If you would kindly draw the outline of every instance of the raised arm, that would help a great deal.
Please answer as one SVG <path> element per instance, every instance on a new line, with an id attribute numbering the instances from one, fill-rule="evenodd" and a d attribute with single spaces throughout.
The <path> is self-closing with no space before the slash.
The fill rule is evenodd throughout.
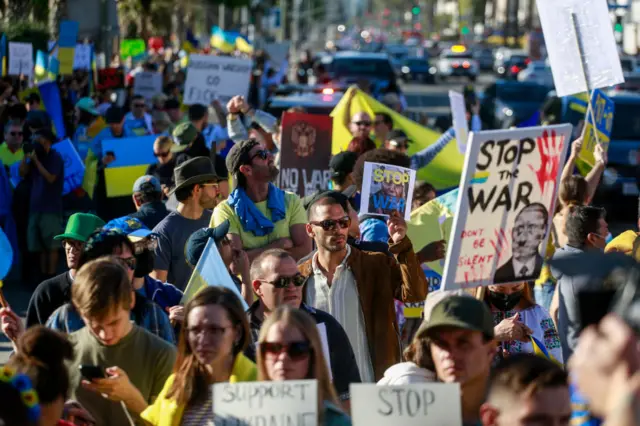
<path id="1" fill-rule="evenodd" d="M 590 203 L 593 199 L 602 175 L 606 167 L 607 161 L 607 154 L 604 150 L 601 145 L 595 145 L 594 154 L 595 162 L 594 166 L 585 178 L 587 182 L 588 192 L 587 198 L 587 203 Z"/>

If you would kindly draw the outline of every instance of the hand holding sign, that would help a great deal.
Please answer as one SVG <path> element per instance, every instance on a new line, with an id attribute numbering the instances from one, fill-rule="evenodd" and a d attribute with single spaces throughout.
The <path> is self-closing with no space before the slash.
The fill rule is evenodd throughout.
<path id="1" fill-rule="evenodd" d="M 580 137 L 573 142 L 571 148 L 571 155 L 573 158 L 577 158 L 582 148 L 583 144 L 583 139 L 584 138 Z"/>
<path id="2" fill-rule="evenodd" d="M 389 235 L 394 243 L 398 243 L 403 240 L 406 235 L 407 229 L 407 225 L 405 219 L 396 211 L 392 211 L 389 219 L 387 222 L 387 226 Z"/>
<path id="3" fill-rule="evenodd" d="M 605 167 L 608 161 L 608 155 L 607 150 L 604 149 L 602 145 L 599 144 L 595 146 L 594 151 L 594 156 L 596 163 L 596 164 L 601 162 Z"/>

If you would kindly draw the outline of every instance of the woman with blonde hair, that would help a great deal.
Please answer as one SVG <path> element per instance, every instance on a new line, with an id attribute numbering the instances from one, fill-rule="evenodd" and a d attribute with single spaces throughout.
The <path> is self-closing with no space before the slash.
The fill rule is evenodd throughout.
<path id="1" fill-rule="evenodd" d="M 248 321 L 240 300 L 231 290 L 221 287 L 207 287 L 198 293 L 186 304 L 183 327 L 178 348 L 178 354 L 173 374 L 168 378 L 162 391 L 153 405 L 147 407 L 141 416 L 148 424 L 156 426 L 192 426 L 213 425 L 213 418 L 211 384 L 226 382 L 233 383 L 239 382 L 256 381 L 256 365 L 242 354 L 250 341 L 251 337 Z"/>
<path id="2" fill-rule="evenodd" d="M 330 378 L 327 363 L 324 356 L 320 336 L 315 322 L 306 312 L 284 305 L 276 309 L 264 322 L 260 331 L 257 352 L 258 379 L 262 381 L 274 381 L 316 379 L 318 383 L 318 423 L 330 426 L 346 426 L 351 425 L 351 419 L 341 411 L 337 395 Z"/>

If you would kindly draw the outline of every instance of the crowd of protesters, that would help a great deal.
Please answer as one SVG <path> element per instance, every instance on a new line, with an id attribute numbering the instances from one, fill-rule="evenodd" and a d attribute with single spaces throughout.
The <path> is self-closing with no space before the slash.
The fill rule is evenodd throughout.
<path id="1" fill-rule="evenodd" d="M 388 219 L 357 214 L 365 161 L 417 169 L 426 166 L 455 137 L 451 128 L 429 147 L 408 157 L 411 141 L 388 114 L 359 112 L 343 118 L 352 135 L 348 150 L 330 159 L 331 188 L 304 199 L 276 187 L 282 121 L 258 108 L 266 90 L 282 81 L 286 70 L 254 73 L 249 97 L 181 108 L 184 74 L 161 63 L 165 92 L 150 102 L 129 92 L 122 107 L 113 103 L 110 92 L 90 98 L 83 78 L 60 81 L 68 135 L 81 158 L 96 157 L 96 180 L 91 188 L 79 188 L 63 197 L 64 161 L 52 147 L 58 140 L 36 94 L 19 102 L 8 83 L 0 87 L 5 142 L 0 145 L 0 159 L 6 183 L 10 167 L 18 162 L 21 180 L 11 191 L 10 207 L 0 219 L 6 234 L 14 234 L 23 286 L 34 286 L 24 322 L 9 305 L 0 309 L 1 330 L 13 343 L 14 355 L 0 371 L 0 425 L 96 424 L 213 425 L 212 383 L 314 379 L 318 382 L 318 424 L 351 425 L 350 383 L 377 383 L 381 386 L 437 382 L 459 384 L 463 425 L 562 425 L 604 421 L 610 426 L 640 424 L 640 341 L 631 327 L 613 313 L 586 329 L 577 309 L 577 292 L 592 282 L 545 265 L 539 281 L 481 287 L 458 292 L 429 291 L 421 264 L 445 258 L 445 241 L 415 248 L 407 235 L 407 221 L 395 211 Z M 572 173 L 582 141 L 576 140 L 564 170 L 547 258 L 604 250 L 609 232 L 604 209 L 589 205 L 607 162 L 606 153 L 596 148 L 596 165 L 586 179 Z M 106 197 L 104 168 L 116 159 L 101 147 L 105 139 L 156 134 L 153 153 L 157 160 L 133 185 L 131 197 Z M 236 288 L 208 286 L 186 301 L 184 295 L 211 240 Z M 611 251 L 629 252 L 639 235 L 633 230 L 611 241 Z M 414 328 L 403 315 L 403 304 L 424 302 L 423 317 Z M 428 182 L 416 184 L 413 210 L 437 196 Z M 23 392 L 37 392 L 38 404 L 25 404 Z M 476 108 L 470 108 L 471 128 L 480 130 Z M 329 351 L 325 353 L 317 324 L 323 324 Z M 62 253 L 67 267 L 58 275 L 58 256 Z M 92 378 L 84 366 L 102 366 Z M 265 67 L 265 58 L 257 55 L 256 68 Z M 94 123 L 103 122 L 102 129 L 92 135 Z M 158 63 L 147 63 L 142 69 L 158 69 Z M 304 57 L 297 69 L 307 67 Z"/>

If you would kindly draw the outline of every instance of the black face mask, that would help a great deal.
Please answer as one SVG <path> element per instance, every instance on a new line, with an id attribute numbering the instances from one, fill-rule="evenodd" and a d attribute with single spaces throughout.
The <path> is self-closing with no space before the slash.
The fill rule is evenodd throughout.
<path id="1" fill-rule="evenodd" d="M 488 299 L 489 303 L 499 310 L 504 312 L 509 311 L 516 307 L 520 301 L 523 295 L 523 290 L 508 294 L 499 293 L 488 290 Z"/>
<path id="2" fill-rule="evenodd" d="M 142 278 L 146 276 L 153 271 L 154 265 L 154 253 L 148 249 L 144 249 L 140 254 L 136 255 L 136 267 L 134 271 L 134 278 Z"/>

